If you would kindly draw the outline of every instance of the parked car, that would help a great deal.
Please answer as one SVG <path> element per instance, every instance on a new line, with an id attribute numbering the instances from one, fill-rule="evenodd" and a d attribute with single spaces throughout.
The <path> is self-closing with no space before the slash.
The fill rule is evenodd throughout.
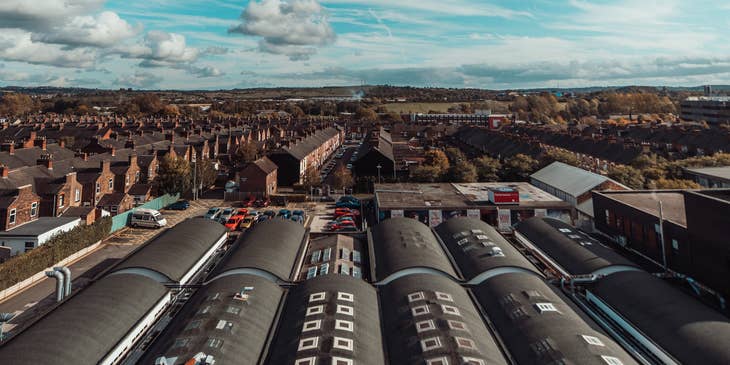
<path id="1" fill-rule="evenodd" d="M 259 199 L 254 202 L 254 207 L 262 208 L 263 207 L 268 207 L 270 204 L 270 200 L 268 199 Z"/>
<path id="2" fill-rule="evenodd" d="M 278 217 L 281 217 L 288 220 L 291 215 L 291 211 L 287 209 L 281 209 L 277 214 Z"/>
<path id="3" fill-rule="evenodd" d="M 219 217 L 218 220 L 221 224 L 225 224 L 227 221 L 229 219 L 237 213 L 237 209 L 232 207 L 227 207 L 229 208 L 223 208 Z"/>
<path id="4" fill-rule="evenodd" d="M 289 219 L 300 224 L 303 224 L 304 222 L 304 220 L 302 216 L 298 215 L 292 215 Z"/>
<path id="5" fill-rule="evenodd" d="M 247 213 L 247 215 L 251 215 L 255 217 L 257 217 L 262 214 L 262 213 L 256 210 L 249 210 Z"/>
<path id="6" fill-rule="evenodd" d="M 327 223 L 328 228 L 329 227 L 335 227 L 333 228 L 349 226 L 356 227 L 356 225 L 354 221 L 350 220 L 344 220 L 342 221 L 334 220 Z"/>
<path id="7" fill-rule="evenodd" d="M 292 215 L 295 216 L 301 216 L 303 218 L 307 217 L 306 216 L 305 212 L 302 210 L 294 210 L 293 212 L 292 210 Z"/>
<path id="8" fill-rule="evenodd" d="M 210 208 L 206 214 L 205 213 L 204 218 L 210 219 L 212 220 L 216 220 L 220 217 L 221 211 L 221 209 L 217 207 L 212 207 L 214 208 Z"/>
<path id="9" fill-rule="evenodd" d="M 265 214 L 262 214 L 258 216 L 256 220 L 256 223 L 260 223 L 265 221 L 271 218 L 269 216 Z"/>
<path id="10" fill-rule="evenodd" d="M 335 217 L 343 216 L 344 215 L 359 216 L 360 212 L 359 211 L 355 209 L 345 208 L 336 208 L 334 214 Z"/>
<path id="11" fill-rule="evenodd" d="M 256 199 L 254 196 L 250 196 L 249 198 L 245 199 L 242 203 L 244 207 L 251 207 L 255 205 Z"/>
<path id="12" fill-rule="evenodd" d="M 256 218 L 256 217 L 252 215 L 249 215 L 244 218 L 243 219 L 239 225 L 240 229 L 247 229 L 252 227 L 255 222 Z"/>
<path id="13" fill-rule="evenodd" d="M 233 215 L 232 217 L 228 219 L 225 223 L 225 227 L 232 231 L 239 229 L 240 224 L 244 218 L 242 216 L 238 215 Z"/>
<path id="14" fill-rule="evenodd" d="M 135 227 L 160 228 L 165 226 L 167 222 L 160 212 L 156 210 L 150 209 L 138 208 L 140 209 L 135 209 L 131 216 L 130 221 L 130 226 Z"/>
<path id="15" fill-rule="evenodd" d="M 350 195 L 342 195 L 338 201 L 343 202 L 347 202 L 345 201 L 360 203 L 360 200 Z"/>
<path id="16" fill-rule="evenodd" d="M 237 210 L 236 214 L 239 215 L 245 216 L 249 214 L 250 214 L 248 209 L 242 208 L 241 208 Z"/>
<path id="17" fill-rule="evenodd" d="M 336 229 L 333 231 L 340 232 L 356 232 L 359 230 L 354 226 L 344 226 Z"/>
<path id="18" fill-rule="evenodd" d="M 166 209 L 171 210 L 185 210 L 189 208 L 190 204 L 188 200 L 179 200 L 169 205 L 168 205 Z"/>
<path id="19" fill-rule="evenodd" d="M 272 218 L 276 216 L 276 212 L 272 210 L 266 210 L 265 212 L 264 210 L 264 215 L 269 216 L 267 217 Z"/>
<path id="20" fill-rule="evenodd" d="M 339 201 L 334 205 L 338 208 L 345 208 L 356 209 L 360 208 L 360 202 L 350 201 Z"/>

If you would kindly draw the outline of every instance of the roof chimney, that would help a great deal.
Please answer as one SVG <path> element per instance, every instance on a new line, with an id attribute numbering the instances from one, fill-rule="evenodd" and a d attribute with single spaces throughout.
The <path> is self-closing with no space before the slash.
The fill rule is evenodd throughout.
<path id="1" fill-rule="evenodd" d="M 64 140 L 66 139 L 60 139 L 58 142 L 60 148 L 65 148 L 66 141 Z"/>
<path id="2" fill-rule="evenodd" d="M 8 152 L 10 155 L 14 155 L 14 152 L 15 146 L 13 141 L 8 141 L 4 143 L 3 143 L 1 147 L 2 151 Z"/>
<path id="3" fill-rule="evenodd" d="M 137 154 L 135 153 L 133 153 L 128 156 L 128 162 L 130 167 L 135 166 L 137 166 Z"/>
<path id="4" fill-rule="evenodd" d="M 112 146 L 110 152 L 111 156 L 114 157 L 116 156 L 116 148 Z"/>
<path id="5" fill-rule="evenodd" d="M 52 162 L 52 155 L 48 153 L 43 153 L 37 161 L 37 165 L 45 166 L 47 169 L 51 170 L 53 169 Z"/>
<path id="6" fill-rule="evenodd" d="M 9 169 L 8 167 L 4 165 L 0 165 L 0 176 L 3 178 L 7 178 L 8 176 Z"/>
<path id="7" fill-rule="evenodd" d="M 34 144 L 35 147 L 39 147 L 44 151 L 46 150 L 47 146 L 47 141 L 45 137 L 39 137 L 35 139 Z"/>

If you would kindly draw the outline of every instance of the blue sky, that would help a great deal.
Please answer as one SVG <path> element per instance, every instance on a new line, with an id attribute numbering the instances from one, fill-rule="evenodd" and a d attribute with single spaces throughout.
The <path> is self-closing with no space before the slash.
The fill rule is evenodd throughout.
<path id="1" fill-rule="evenodd" d="M 725 1 L 634 0 L 600 1 L 376 0 L 241 0 L 2 0 L 0 6 L 0 85 L 38 86 L 45 85 L 102 88 L 222 89 L 255 87 L 378 84 L 449 87 L 506 88 L 626 85 L 677 85 L 730 84 L 730 5 Z"/>

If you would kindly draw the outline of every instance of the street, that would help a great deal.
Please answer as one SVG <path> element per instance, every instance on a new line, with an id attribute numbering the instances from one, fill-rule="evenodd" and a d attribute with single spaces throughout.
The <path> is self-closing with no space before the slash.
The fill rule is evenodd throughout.
<path id="1" fill-rule="evenodd" d="M 76 291 L 86 286 L 97 275 L 113 265 L 139 246 L 160 232 L 160 229 L 126 228 L 106 239 L 98 249 L 68 266 L 72 273 L 73 290 Z M 4 331 L 12 333 L 13 328 L 25 326 L 51 309 L 55 304 L 55 279 L 47 278 L 0 303 L 0 313 L 12 313 L 16 316 L 3 327 Z M 168 221 L 167 229 L 176 225 L 188 218 L 203 215 L 209 207 L 222 205 L 222 200 L 199 200 L 191 202 L 190 208 L 184 211 L 175 211 L 165 210 L 161 211 Z"/>

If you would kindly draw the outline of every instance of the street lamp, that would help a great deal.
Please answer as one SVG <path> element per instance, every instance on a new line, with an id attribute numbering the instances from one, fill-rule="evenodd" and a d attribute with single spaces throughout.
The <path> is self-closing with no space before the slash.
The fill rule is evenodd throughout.
<path id="1" fill-rule="evenodd" d="M 379 163 L 376 167 L 378 171 L 378 183 L 381 183 L 381 169 L 382 167 Z"/>

